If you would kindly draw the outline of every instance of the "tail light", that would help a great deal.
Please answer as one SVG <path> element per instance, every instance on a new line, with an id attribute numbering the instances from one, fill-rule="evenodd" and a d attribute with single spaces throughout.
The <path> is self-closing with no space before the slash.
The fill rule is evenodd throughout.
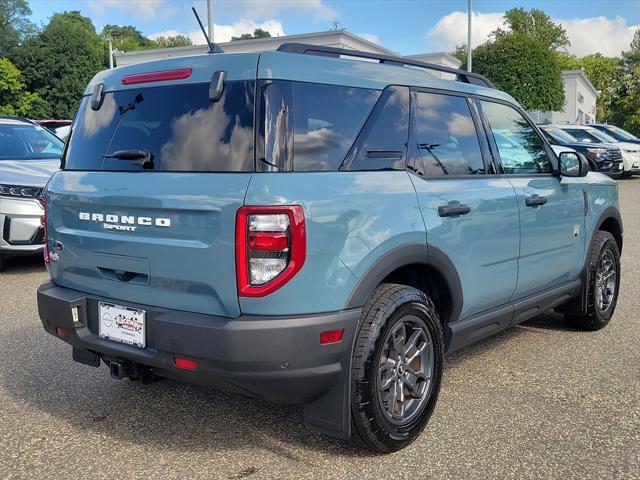
<path id="1" fill-rule="evenodd" d="M 238 210 L 236 222 L 236 260 L 238 292 L 239 296 L 252 297 L 261 297 L 269 294 L 283 286 L 302 268 L 306 255 L 306 230 L 302 206 L 245 206 Z"/>

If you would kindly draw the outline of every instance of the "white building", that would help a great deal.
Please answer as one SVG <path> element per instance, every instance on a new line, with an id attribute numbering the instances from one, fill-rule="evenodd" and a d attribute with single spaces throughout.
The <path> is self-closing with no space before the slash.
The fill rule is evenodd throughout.
<path id="1" fill-rule="evenodd" d="M 562 72 L 562 77 L 565 96 L 565 105 L 563 111 L 552 111 L 542 112 L 538 111 L 530 112 L 530 116 L 538 123 L 590 123 L 596 121 L 596 104 L 599 93 L 589 80 L 583 70 L 567 70 Z"/>

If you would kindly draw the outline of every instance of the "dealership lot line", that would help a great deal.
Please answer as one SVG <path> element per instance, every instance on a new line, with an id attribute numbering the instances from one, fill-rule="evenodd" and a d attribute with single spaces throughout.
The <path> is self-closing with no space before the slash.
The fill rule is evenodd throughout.
<path id="1" fill-rule="evenodd" d="M 44 333 L 36 313 L 35 290 L 48 277 L 39 259 L 11 259 L 0 276 L 0 439 L 0 478 L 163 478 L 380 478 L 387 475 L 404 478 L 640 478 L 640 228 L 640 177 L 619 182 L 625 233 L 621 295 L 613 322 L 601 332 L 587 333 L 569 330 L 554 313 L 543 315 L 481 343 L 448 356 L 441 395 L 431 423 L 416 443 L 395 455 L 369 456 L 343 443 L 305 430 L 301 408 L 275 405 L 165 380 L 151 385 L 112 380 L 106 367 L 95 369 L 73 363 L 69 346 Z"/>

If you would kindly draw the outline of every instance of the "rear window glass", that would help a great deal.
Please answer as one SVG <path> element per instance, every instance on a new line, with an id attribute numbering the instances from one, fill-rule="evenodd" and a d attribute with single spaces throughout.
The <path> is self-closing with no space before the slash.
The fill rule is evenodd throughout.
<path id="1" fill-rule="evenodd" d="M 233 81 L 226 83 L 222 97 L 218 102 L 210 102 L 208 93 L 209 84 L 193 84 L 143 88 L 107 93 L 100 109 L 96 112 L 90 108 L 91 97 L 84 97 L 74 124 L 65 159 L 65 170 L 142 170 L 141 162 L 109 158 L 115 151 L 132 150 L 148 150 L 153 156 L 153 171 L 253 171 L 253 127 L 255 82 Z"/>
<path id="2" fill-rule="evenodd" d="M 294 171 L 312 171 L 337 170 L 340 166 L 364 123 L 380 95 L 380 91 L 359 88 L 305 83 L 293 83 L 294 121 Z"/>

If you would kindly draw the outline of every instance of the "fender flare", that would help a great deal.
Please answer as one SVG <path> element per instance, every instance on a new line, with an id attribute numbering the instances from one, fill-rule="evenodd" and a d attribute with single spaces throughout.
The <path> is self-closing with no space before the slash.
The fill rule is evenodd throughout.
<path id="1" fill-rule="evenodd" d="M 622 253 L 623 242 L 624 236 L 624 231 L 622 219 L 619 209 L 613 206 L 609 206 L 603 211 L 598 220 L 595 228 L 592 234 L 589 245 L 591 245 L 593 238 L 598 230 L 600 230 L 605 221 L 612 219 L 617 223 L 620 229 L 620 235 L 621 235 L 619 247 L 620 253 Z"/>
<path id="2" fill-rule="evenodd" d="M 364 274 L 359 280 L 346 303 L 345 309 L 358 308 L 364 306 L 382 280 L 398 268 L 413 264 L 417 264 L 433 268 L 445 279 L 446 285 L 450 293 L 450 321 L 455 322 L 461 313 L 463 304 L 463 291 L 458 272 L 450 258 L 440 249 L 431 244 L 413 244 L 401 245 L 391 250 L 378 259 Z"/>

